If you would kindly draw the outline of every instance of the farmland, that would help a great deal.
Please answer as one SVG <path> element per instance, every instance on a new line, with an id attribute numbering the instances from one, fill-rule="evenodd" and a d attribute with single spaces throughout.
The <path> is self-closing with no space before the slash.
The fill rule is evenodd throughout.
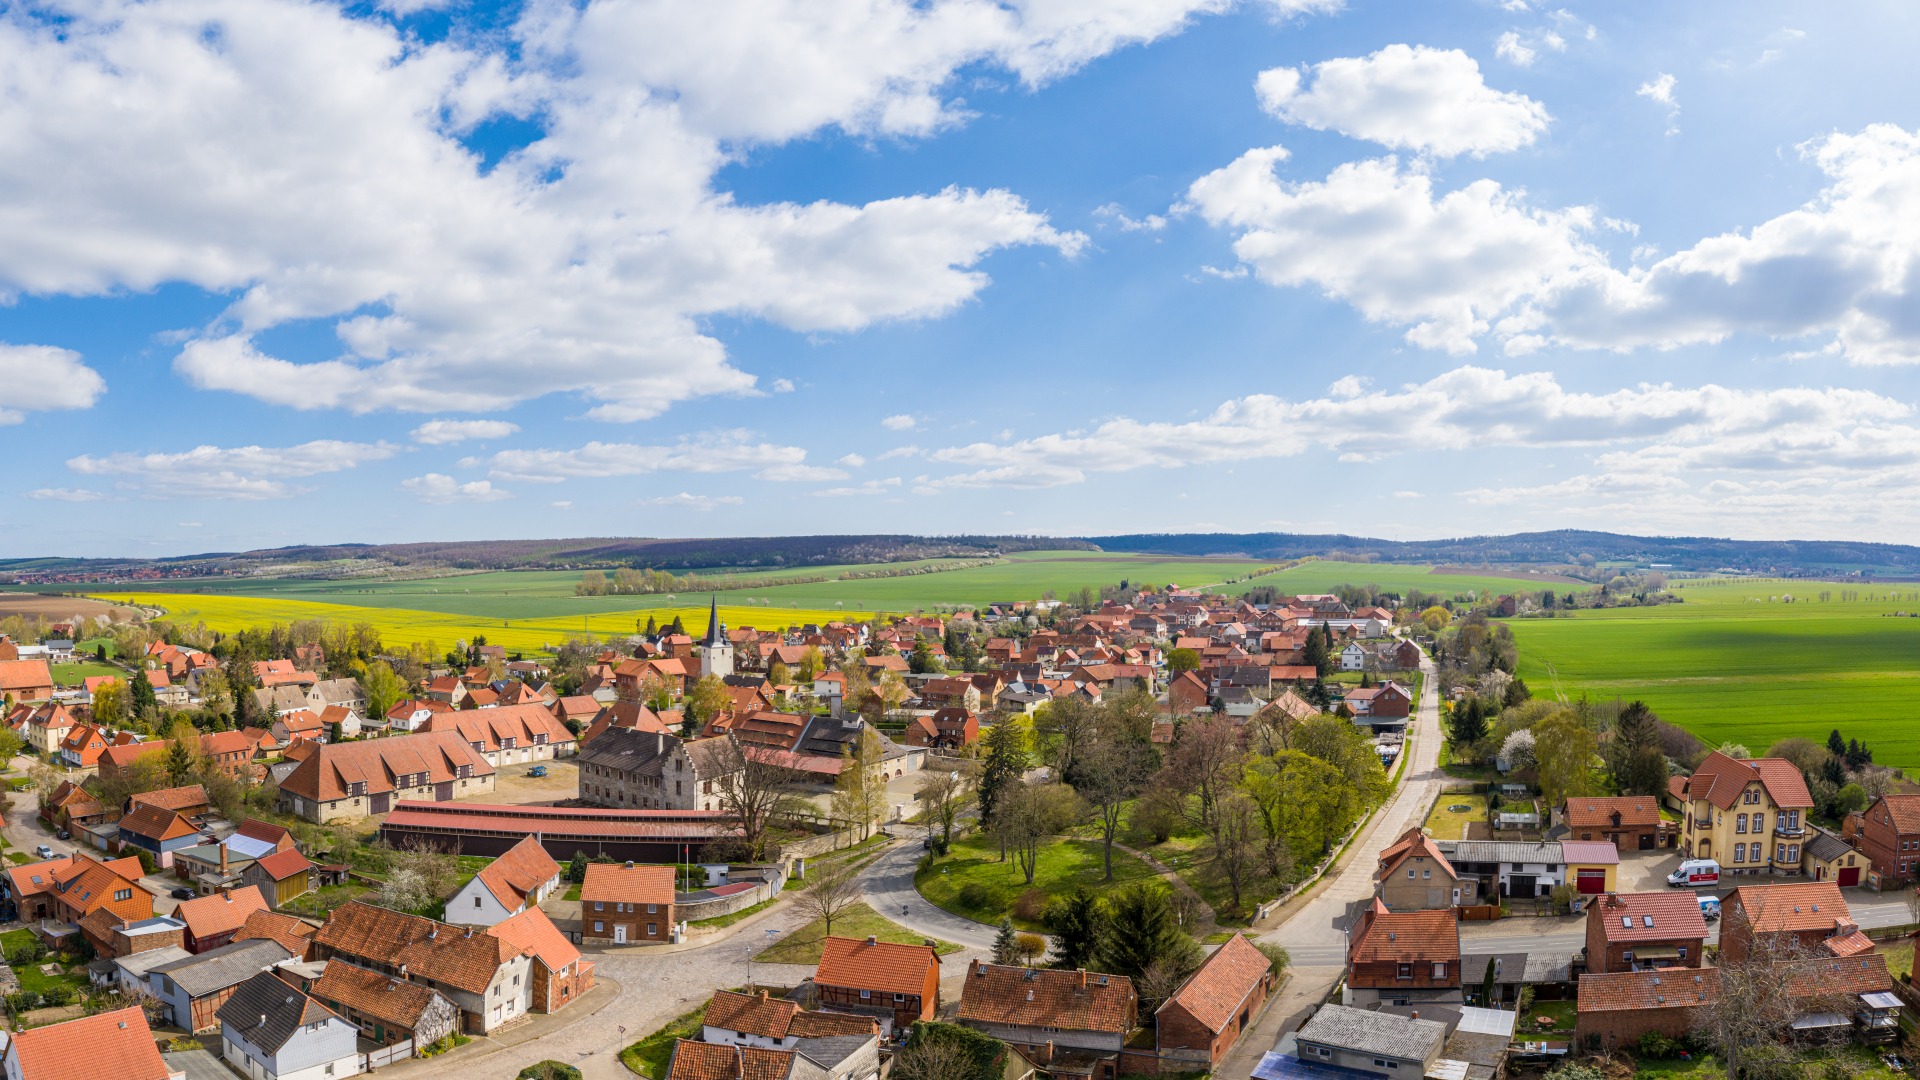
<path id="1" fill-rule="evenodd" d="M 1920 705 L 1920 619 L 1895 614 L 1920 611 L 1920 591 L 1911 586 L 1864 586 L 1814 582 L 1742 581 L 1687 584 L 1678 590 L 1684 604 L 1583 612 L 1571 618 L 1511 622 L 1519 647 L 1519 673 L 1537 695 L 1640 698 L 1666 719 L 1689 729 L 1710 745 L 1732 740 L 1759 754 L 1776 739 L 1798 735 L 1822 741 L 1834 727 L 1871 745 L 1878 763 L 1920 768 L 1920 726 L 1911 722 Z"/>

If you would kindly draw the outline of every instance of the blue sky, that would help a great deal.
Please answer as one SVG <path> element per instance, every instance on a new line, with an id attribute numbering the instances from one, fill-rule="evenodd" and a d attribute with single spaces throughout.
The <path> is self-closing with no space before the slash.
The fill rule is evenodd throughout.
<path id="1" fill-rule="evenodd" d="M 0 449 L 0 555 L 155 555 L 317 542 L 593 535 L 1331 530 L 1409 538 L 1572 526 L 1661 533 L 1908 540 L 1920 508 L 1920 135 L 1914 13 L 1904 5 L 1400 3 L 1318 0 L 860 0 L 296 3 L 291 0 L 61 0 L 0 15 Z"/>

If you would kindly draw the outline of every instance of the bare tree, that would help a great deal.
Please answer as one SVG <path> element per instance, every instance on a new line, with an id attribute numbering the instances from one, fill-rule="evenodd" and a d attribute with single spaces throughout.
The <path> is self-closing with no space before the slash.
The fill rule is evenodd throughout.
<path id="1" fill-rule="evenodd" d="M 1158 756 L 1147 734 L 1115 729 L 1117 725 L 1104 728 L 1084 743 L 1076 769 L 1074 787 L 1093 809 L 1101 831 L 1103 848 L 1104 880 L 1113 881 L 1113 846 L 1126 807 L 1141 791 L 1156 768 Z"/>
<path id="2" fill-rule="evenodd" d="M 1238 791 L 1232 791 L 1216 804 L 1212 829 L 1212 865 L 1228 883 L 1234 911 L 1242 910 L 1243 889 L 1259 871 L 1263 854 L 1264 832 L 1260 810 L 1252 798 Z"/>
<path id="3" fill-rule="evenodd" d="M 845 863 L 815 872 L 795 901 L 796 905 L 802 912 L 823 923 L 826 936 L 831 936 L 834 921 L 862 900 L 862 890 L 859 883 L 857 870 Z"/>
<path id="4" fill-rule="evenodd" d="M 1818 957 L 1794 935 L 1783 933 L 1753 933 L 1745 910 L 1735 910 L 1723 928 L 1723 950 L 1717 968 L 1681 972 L 1669 981 L 1675 985 L 1672 993 L 1698 995 L 1700 1002 L 1693 1012 L 1695 1033 L 1719 1052 L 1729 1077 L 1784 1077 L 1797 1074 L 1789 1049 L 1779 1039 L 1799 1016 L 1823 1012 L 1848 1013 L 1846 995 L 1832 988 L 1833 965 Z M 1729 932 L 1739 944 L 1730 956 L 1724 944 Z"/>
<path id="5" fill-rule="evenodd" d="M 916 794 L 922 805 L 929 826 L 937 822 L 941 829 L 943 844 L 950 844 L 954 824 L 972 797 L 978 770 L 977 762 L 967 761 L 951 768 L 933 768 L 922 771 Z"/>
<path id="6" fill-rule="evenodd" d="M 1100 724 L 1099 709 L 1083 696 L 1073 695 L 1053 700 L 1036 715 L 1035 730 L 1037 740 L 1044 749 L 1044 760 L 1054 768 L 1057 779 L 1075 783 L 1083 751 L 1096 737 Z"/>
<path id="7" fill-rule="evenodd" d="M 788 808 L 795 798 L 796 787 L 792 771 L 787 766 L 781 753 L 760 747 L 746 748 L 729 734 L 725 745 L 715 756 L 721 773 L 715 784 L 721 807 L 740 829 L 748 860 L 759 860 L 764 856 L 767 831 L 775 815 Z"/>
<path id="8" fill-rule="evenodd" d="M 1231 720 L 1224 716 L 1216 715 L 1186 723 L 1176 740 L 1165 771 L 1166 778 L 1180 790 L 1198 795 L 1198 822 L 1203 828 L 1211 826 L 1215 802 L 1230 789 L 1240 773 L 1244 754 L 1238 730 Z"/>
<path id="9" fill-rule="evenodd" d="M 883 812 L 886 800 L 886 785 L 881 764 L 883 749 L 879 735 L 872 727 L 863 725 L 857 736 L 845 749 L 831 804 L 835 816 L 859 824 L 864 839 L 874 822 Z"/>
<path id="10" fill-rule="evenodd" d="M 1013 853 L 1028 885 L 1034 884 L 1039 850 L 1045 841 L 1070 825 L 1080 817 L 1082 804 L 1071 788 L 1063 784 L 1022 784 L 1008 791 L 996 809 L 991 826 L 995 835 L 1005 847 Z"/>

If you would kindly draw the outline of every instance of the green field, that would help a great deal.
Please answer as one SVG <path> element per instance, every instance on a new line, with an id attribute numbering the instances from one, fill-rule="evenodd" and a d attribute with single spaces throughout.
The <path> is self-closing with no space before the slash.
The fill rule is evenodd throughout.
<path id="1" fill-rule="evenodd" d="M 1640 698 L 1664 718 L 1688 728 L 1710 746 L 1733 740 L 1758 754 L 1777 739 L 1797 735 L 1821 741 L 1835 728 L 1870 745 L 1879 763 L 1908 768 L 1920 767 L 1920 649 L 1920 620 L 1897 613 L 1920 613 L 1920 588 L 1805 582 L 1738 581 L 1685 584 L 1678 590 L 1684 604 L 1591 611 L 1563 619 L 1511 621 L 1519 647 L 1519 673 L 1536 695 Z M 1858 590 L 1859 599 L 1839 600 L 1842 590 Z"/>

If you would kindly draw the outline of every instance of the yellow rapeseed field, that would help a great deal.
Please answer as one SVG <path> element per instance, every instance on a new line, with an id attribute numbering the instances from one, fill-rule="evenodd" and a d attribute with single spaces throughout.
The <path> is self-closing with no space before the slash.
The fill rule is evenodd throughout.
<path id="1" fill-rule="evenodd" d="M 98 594 L 101 599 L 165 610 L 165 618 L 189 623 L 202 622 L 223 634 L 251 627 L 315 619 L 352 624 L 365 622 L 375 628 L 388 648 L 429 641 L 441 652 L 478 635 L 509 650 L 530 654 L 550 653 L 570 633 L 589 631 L 600 636 L 635 633 L 650 616 L 664 624 L 679 615 L 690 634 L 705 632 L 707 607 L 691 603 L 670 608 L 646 608 L 581 616 L 502 620 L 498 618 L 272 598 L 140 591 Z M 721 620 L 729 627 L 781 628 L 791 625 L 867 617 L 867 613 L 721 605 Z"/>

